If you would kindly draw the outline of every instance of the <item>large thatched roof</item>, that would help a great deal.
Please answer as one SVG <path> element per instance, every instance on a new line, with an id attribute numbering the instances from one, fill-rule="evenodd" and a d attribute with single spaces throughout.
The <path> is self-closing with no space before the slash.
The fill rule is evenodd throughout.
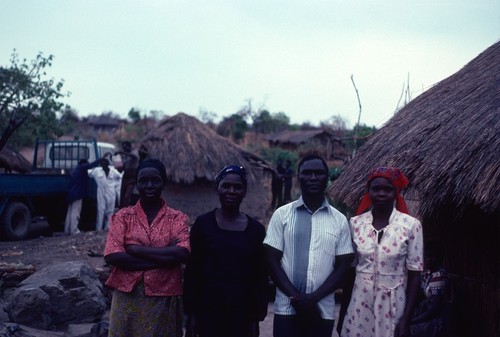
<path id="1" fill-rule="evenodd" d="M 167 176 L 170 181 L 177 183 L 190 184 L 199 179 L 213 181 L 214 175 L 227 164 L 233 164 L 242 165 L 247 168 L 250 178 L 257 178 L 251 168 L 269 166 L 264 160 L 238 146 L 229 140 L 219 135 L 209 127 L 195 118 L 183 113 L 179 113 L 162 121 L 141 140 L 141 144 L 147 147 L 151 156 L 162 160 L 166 167 Z"/>
<path id="2" fill-rule="evenodd" d="M 402 169 L 411 181 L 407 194 L 417 197 L 420 201 L 419 214 L 430 215 L 442 205 L 452 205 L 458 207 L 466 205 L 476 205 L 489 214 L 500 208 L 500 43 L 497 42 L 470 62 L 455 74 L 443 80 L 416 98 L 401 110 L 368 142 L 357 152 L 356 157 L 346 165 L 344 172 L 327 191 L 334 200 L 341 200 L 349 206 L 355 207 L 364 191 L 367 173 L 375 167 L 386 165 L 396 166 Z"/>

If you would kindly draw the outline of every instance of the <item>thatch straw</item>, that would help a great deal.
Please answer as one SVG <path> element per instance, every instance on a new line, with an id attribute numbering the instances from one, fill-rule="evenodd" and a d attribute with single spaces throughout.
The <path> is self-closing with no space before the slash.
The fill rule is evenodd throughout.
<path id="1" fill-rule="evenodd" d="M 477 205 L 483 212 L 491 213 L 500 208 L 500 136 L 500 42 L 497 42 L 470 62 L 458 72 L 440 82 L 419 96 L 402 109 L 369 141 L 359 150 L 355 157 L 345 167 L 344 173 L 327 190 L 332 199 L 341 201 L 353 208 L 357 207 L 360 198 L 365 191 L 367 173 L 376 167 L 389 165 L 399 167 L 411 180 L 407 194 L 416 196 L 420 201 L 419 215 L 431 215 L 438 205 L 452 204 L 459 209 L 465 205 Z"/>
<path id="2" fill-rule="evenodd" d="M 262 167 L 270 165 L 262 159 L 238 146 L 229 140 L 219 135 L 210 128 L 195 118 L 183 113 L 178 113 L 177 115 L 167 118 L 162 121 L 142 139 L 140 143 L 148 148 L 150 155 L 163 161 L 166 167 L 167 177 L 171 182 L 182 184 L 190 184 L 199 179 L 213 181 L 215 174 L 228 164 L 242 165 L 248 169 L 249 179 L 256 179 L 257 173 L 252 168 L 258 168 L 262 173 Z"/>
<path id="3" fill-rule="evenodd" d="M 4 168 L 6 172 L 9 171 L 15 171 L 21 173 L 29 173 L 32 169 L 32 164 L 18 152 L 9 146 L 6 146 L 0 150 L 0 168 Z"/>

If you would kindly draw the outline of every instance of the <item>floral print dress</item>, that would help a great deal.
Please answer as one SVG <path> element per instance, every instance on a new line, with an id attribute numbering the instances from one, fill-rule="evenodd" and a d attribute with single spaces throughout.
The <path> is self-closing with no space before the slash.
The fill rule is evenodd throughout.
<path id="1" fill-rule="evenodd" d="M 376 230 L 372 225 L 373 221 L 372 212 L 367 212 L 352 218 L 350 222 L 354 244 L 357 251 L 356 277 L 351 299 L 344 322 L 341 337 L 392 337 L 397 323 L 401 317 L 405 307 L 407 274 L 408 270 L 419 271 L 423 270 L 423 238 L 421 224 L 417 219 L 394 209 L 389 220 L 389 224 L 381 230 Z"/>

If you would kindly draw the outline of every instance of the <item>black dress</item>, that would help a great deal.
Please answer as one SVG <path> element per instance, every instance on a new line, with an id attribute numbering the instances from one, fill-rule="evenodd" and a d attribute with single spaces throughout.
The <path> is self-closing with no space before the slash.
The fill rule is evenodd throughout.
<path id="1" fill-rule="evenodd" d="M 247 215 L 248 225 L 244 231 L 233 231 L 221 229 L 216 222 L 215 210 L 198 217 L 191 229 L 190 239 L 191 245 L 191 259 L 186 267 L 184 283 L 184 306 L 186 314 L 194 314 L 198 319 L 201 337 L 218 336 L 247 336 L 250 322 L 263 320 L 267 314 L 268 294 L 268 278 L 265 266 L 263 243 L 265 235 L 265 228 L 261 223 Z"/>

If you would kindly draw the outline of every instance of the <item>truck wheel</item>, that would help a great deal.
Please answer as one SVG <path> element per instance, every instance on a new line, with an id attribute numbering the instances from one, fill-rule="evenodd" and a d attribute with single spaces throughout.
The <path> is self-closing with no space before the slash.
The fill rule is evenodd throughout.
<path id="1" fill-rule="evenodd" d="M 7 205 L 0 219 L 0 224 L 1 236 L 2 240 L 14 241 L 26 239 L 28 236 L 30 228 L 30 221 L 31 223 L 30 213 L 28 209 L 23 203 L 17 202 L 12 202 Z"/>

